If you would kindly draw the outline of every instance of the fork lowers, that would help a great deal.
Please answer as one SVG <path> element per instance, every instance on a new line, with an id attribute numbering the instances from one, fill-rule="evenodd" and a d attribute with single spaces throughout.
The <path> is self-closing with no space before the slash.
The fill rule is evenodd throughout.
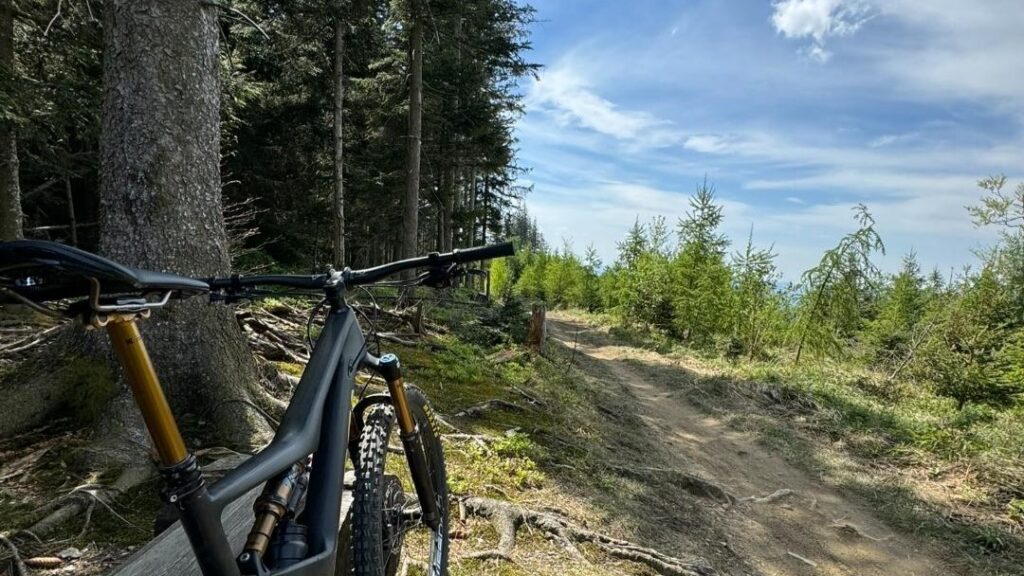
<path id="1" fill-rule="evenodd" d="M 422 512 L 423 522 L 432 529 L 437 530 L 441 521 L 435 497 L 436 491 L 430 476 L 430 470 L 420 436 L 418 427 L 410 409 L 398 358 L 393 354 L 384 354 L 379 360 L 378 368 L 387 385 L 395 412 L 404 452 L 408 461 L 410 472 Z"/>

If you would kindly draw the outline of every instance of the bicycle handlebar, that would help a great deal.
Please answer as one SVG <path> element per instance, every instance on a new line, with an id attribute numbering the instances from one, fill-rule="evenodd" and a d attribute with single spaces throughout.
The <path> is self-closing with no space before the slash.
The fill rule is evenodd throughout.
<path id="1" fill-rule="evenodd" d="M 269 285 L 293 288 L 315 290 L 342 283 L 346 286 L 354 286 L 370 284 L 403 271 L 421 268 L 431 268 L 436 269 L 476 261 L 514 255 L 515 251 L 512 241 L 497 244 L 466 249 L 458 249 L 448 253 L 433 253 L 423 256 L 398 261 L 366 269 L 356 270 L 349 269 L 331 274 L 311 275 L 264 275 L 242 276 L 235 275 L 227 278 L 210 278 L 205 280 L 213 291 L 224 290 L 239 290 L 243 288 Z"/>

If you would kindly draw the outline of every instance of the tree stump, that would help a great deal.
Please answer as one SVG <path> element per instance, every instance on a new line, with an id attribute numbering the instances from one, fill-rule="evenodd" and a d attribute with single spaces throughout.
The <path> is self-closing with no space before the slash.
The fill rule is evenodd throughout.
<path id="1" fill-rule="evenodd" d="M 538 354 L 543 354 L 546 337 L 546 324 L 545 320 L 546 314 L 545 305 L 542 303 L 533 304 L 526 344 L 532 351 Z"/>

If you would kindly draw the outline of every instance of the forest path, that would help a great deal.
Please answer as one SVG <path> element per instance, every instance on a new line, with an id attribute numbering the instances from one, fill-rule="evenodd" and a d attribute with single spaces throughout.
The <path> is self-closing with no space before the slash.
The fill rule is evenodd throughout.
<path id="1" fill-rule="evenodd" d="M 724 506 L 715 533 L 728 535 L 728 542 L 707 542 L 707 546 L 725 546 L 742 566 L 753 568 L 761 575 L 939 575 L 956 573 L 940 559 L 942 553 L 915 535 L 896 533 L 874 514 L 866 503 L 827 484 L 822 477 L 794 465 L 761 444 L 752 434 L 740 431 L 693 405 L 686 397 L 686 386 L 699 376 L 697 372 L 657 353 L 627 345 L 606 331 L 565 315 L 549 314 L 548 324 L 550 335 L 574 352 L 577 363 L 586 375 L 623 394 L 622 410 L 633 411 L 644 426 L 635 432 L 647 449 L 643 454 L 622 454 L 623 460 L 636 461 L 639 474 L 658 474 L 661 469 L 677 470 L 713 482 L 737 497 L 765 497 L 785 488 L 793 493 L 767 502 L 747 501 Z M 706 534 L 683 533 L 681 538 L 697 541 L 705 540 Z M 706 555 L 721 557 L 721 550 Z M 676 488 L 700 493 L 691 487 Z M 663 510 L 670 515 L 682 510 Z M 736 574 L 750 572 L 746 567 Z"/>

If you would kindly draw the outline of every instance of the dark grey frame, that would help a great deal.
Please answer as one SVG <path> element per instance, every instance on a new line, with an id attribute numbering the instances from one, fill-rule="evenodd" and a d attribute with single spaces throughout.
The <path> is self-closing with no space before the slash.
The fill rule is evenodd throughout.
<path id="1" fill-rule="evenodd" d="M 351 402 L 357 370 L 363 366 L 375 368 L 378 360 L 367 352 L 366 343 L 353 310 L 341 301 L 332 306 L 308 363 L 272 441 L 268 446 L 206 489 L 201 488 L 178 502 L 182 523 L 204 576 L 240 576 L 240 571 L 221 522 L 221 514 L 228 504 L 311 454 L 314 460 L 306 500 L 317 505 L 307 507 L 301 519 L 308 529 L 309 556 L 297 565 L 267 572 L 273 575 L 325 576 L 334 574 L 338 548 L 340 511 L 350 426 Z"/>

